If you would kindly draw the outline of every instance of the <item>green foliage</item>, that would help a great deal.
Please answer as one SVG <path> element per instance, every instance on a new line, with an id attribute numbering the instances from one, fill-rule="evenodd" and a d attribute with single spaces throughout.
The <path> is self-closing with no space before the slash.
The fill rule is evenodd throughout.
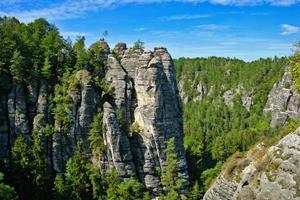
<path id="1" fill-rule="evenodd" d="M 10 69 L 11 73 L 16 81 L 20 82 L 24 80 L 26 76 L 25 65 L 24 57 L 22 56 L 20 51 L 16 50 L 16 52 L 15 50 L 12 58 L 11 61 Z"/>
<path id="2" fill-rule="evenodd" d="M 52 171 L 46 148 L 45 139 L 46 141 L 46 135 L 44 135 L 43 131 L 33 130 L 33 140 L 31 144 L 22 137 L 21 136 L 17 138 L 14 145 L 12 149 L 12 162 L 10 166 L 11 173 L 13 176 L 14 185 L 20 197 L 25 198 L 31 197 L 35 199 L 50 199 L 52 194 L 47 192 L 51 191 L 52 186 Z"/>
<path id="3" fill-rule="evenodd" d="M 76 81 L 74 81 L 75 77 L 73 73 L 72 76 L 69 72 L 65 73 L 61 80 L 61 84 L 56 85 L 54 95 L 53 102 L 54 106 L 53 110 L 54 118 L 61 127 L 61 128 L 63 132 L 67 132 L 69 130 L 70 126 L 73 122 L 68 112 L 70 112 L 72 104 L 72 100 L 70 96 L 71 95 L 68 95 L 70 85 L 75 85 L 76 88 Z"/>
<path id="4" fill-rule="evenodd" d="M 41 70 L 41 74 L 42 74 L 44 78 L 49 79 L 51 78 L 51 73 L 52 75 L 51 68 L 52 68 L 51 64 L 49 60 L 49 59 L 48 55 L 45 59 L 44 64 Z"/>
<path id="5" fill-rule="evenodd" d="M 121 182 L 118 175 L 116 171 L 112 171 L 107 177 L 108 181 L 107 198 L 110 200 L 118 200 L 118 194 L 117 187 L 118 189 L 118 184 Z"/>
<path id="6" fill-rule="evenodd" d="M 89 170 L 88 161 L 84 154 L 80 143 L 78 143 L 77 146 L 74 156 L 69 159 L 66 166 L 65 179 L 65 183 L 67 188 L 70 192 L 70 199 L 79 200 L 85 200 L 91 199 L 92 191 L 92 186 L 89 177 Z"/>
<path id="7" fill-rule="evenodd" d="M 217 177 L 221 171 L 222 163 L 220 162 L 218 162 L 214 168 L 208 169 L 204 171 L 201 175 L 201 179 L 204 184 L 205 187 L 205 191 L 206 190 L 210 187 L 213 182 Z"/>
<path id="8" fill-rule="evenodd" d="M 108 175 L 108 181 L 107 198 L 110 200 L 150 200 L 149 196 L 150 197 L 143 184 L 132 178 L 122 182 L 118 176 L 117 172 L 113 172 Z"/>
<path id="9" fill-rule="evenodd" d="M 175 139 L 173 136 L 167 143 L 167 147 L 165 151 L 166 157 L 166 165 L 162 171 L 162 175 L 161 182 L 164 189 L 164 194 L 160 195 L 160 199 L 181 199 L 180 194 L 183 188 L 183 179 L 179 177 L 178 172 L 178 166 L 179 166 L 176 148 L 175 145 Z"/>
<path id="10" fill-rule="evenodd" d="M 57 175 L 55 178 L 54 185 L 54 189 L 53 187 L 54 193 L 54 199 L 57 200 L 64 200 L 69 198 L 69 196 L 67 190 L 67 185 L 66 187 L 65 182 L 62 176 L 61 175 Z"/>
<path id="11" fill-rule="evenodd" d="M 139 134 L 141 131 L 139 124 L 136 122 L 134 122 L 129 128 L 129 135 L 130 137 L 135 134 Z"/>
<path id="12" fill-rule="evenodd" d="M 87 69 L 89 64 L 89 56 L 87 50 L 85 48 L 85 37 L 78 37 L 75 42 L 73 48 L 75 52 L 76 56 L 76 69 Z"/>
<path id="13" fill-rule="evenodd" d="M 190 200 L 200 200 L 202 198 L 203 194 L 199 184 L 198 185 L 198 181 L 196 181 L 191 190 L 189 197 Z"/>
<path id="14" fill-rule="evenodd" d="M 140 200 L 144 199 L 144 195 L 145 189 L 144 185 L 132 178 L 128 180 L 120 183 L 117 188 L 118 198 L 118 199 L 123 200 Z"/>
<path id="15" fill-rule="evenodd" d="M 93 199 L 98 200 L 105 200 L 107 199 L 106 192 L 108 188 L 107 183 L 108 185 L 107 181 L 104 176 L 100 174 L 100 172 L 99 168 L 92 165 L 90 165 L 90 179 L 92 186 L 93 190 L 92 195 L 93 193 Z"/>
<path id="16" fill-rule="evenodd" d="M 237 59 L 211 57 L 207 58 L 197 58 L 191 59 L 181 58 L 174 61 L 178 80 L 180 80 L 182 88 L 185 94 L 183 98 L 188 97 L 194 100 L 199 94 L 197 86 L 202 85 L 206 91 L 201 101 L 192 101 L 184 104 L 184 146 L 186 150 L 189 168 L 189 173 L 192 181 L 199 180 L 200 188 L 207 188 L 218 174 L 220 168 L 218 163 L 222 163 L 231 155 L 237 151 L 246 151 L 254 144 L 266 137 L 276 134 L 279 131 L 269 128 L 269 118 L 263 115 L 263 109 L 266 103 L 269 92 L 273 86 L 282 76 L 287 62 L 287 58 L 262 59 L 248 63 Z M 233 107 L 226 106 L 222 96 L 226 90 L 233 90 L 235 94 L 233 98 Z M 245 94 L 251 96 L 253 103 L 249 113 L 242 104 L 242 99 Z M 240 90 L 239 94 L 236 90 Z"/>
<path id="17" fill-rule="evenodd" d="M 143 43 L 140 39 L 136 41 L 133 46 L 133 49 L 143 49 L 144 47 L 144 41 Z"/>
<path id="18" fill-rule="evenodd" d="M 99 112 L 94 116 L 91 128 L 88 134 L 88 140 L 89 140 L 93 155 L 94 158 L 96 158 L 100 159 L 100 157 L 105 151 L 105 147 L 102 133 L 102 129 L 103 113 L 101 112 Z"/>
<path id="19" fill-rule="evenodd" d="M 0 199 L 3 200 L 17 200 L 19 199 L 13 187 L 10 186 L 5 184 L 4 182 L 3 184 L 4 174 L 0 172 Z"/>

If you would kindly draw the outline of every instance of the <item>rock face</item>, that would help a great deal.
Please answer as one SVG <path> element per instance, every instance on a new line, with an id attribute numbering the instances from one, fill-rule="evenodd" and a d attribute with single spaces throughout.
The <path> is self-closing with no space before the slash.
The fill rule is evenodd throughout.
<path id="1" fill-rule="evenodd" d="M 144 184 L 155 197 L 162 190 L 161 181 L 161 173 L 166 167 L 166 156 L 164 152 L 168 140 L 174 137 L 178 156 L 178 175 L 184 179 L 185 189 L 181 192 L 186 193 L 189 185 L 186 158 L 183 143 L 183 132 L 182 105 L 177 84 L 175 71 L 172 58 L 164 47 L 155 48 L 153 52 L 142 49 L 127 48 L 125 44 L 119 43 L 111 54 L 109 46 L 102 40 L 93 44 L 90 49 L 98 49 L 98 45 L 104 54 L 99 57 L 104 67 L 98 78 L 104 79 L 111 91 L 106 93 L 99 89 L 95 80 L 87 70 L 80 70 L 73 73 L 71 82 L 62 97 L 68 103 L 62 106 L 62 114 L 69 120 L 63 121 L 53 117 L 53 106 L 50 102 L 50 96 L 54 96 L 54 86 L 42 81 L 34 86 L 27 86 L 23 84 L 14 84 L 10 91 L 0 97 L 0 159 L 8 157 L 15 140 L 19 135 L 25 136 L 30 141 L 32 137 L 32 132 L 42 133 L 43 128 L 49 125 L 53 127 L 53 136 L 45 143 L 47 151 L 44 155 L 48 155 L 54 171 L 58 173 L 63 173 L 68 159 L 74 154 L 78 141 L 82 144 L 86 156 L 92 159 L 94 164 L 100 167 L 100 171 L 104 173 L 116 170 L 123 179 L 136 177 Z M 87 138 L 95 113 L 103 112 L 102 130 L 105 153 L 95 160 L 92 156 L 90 146 Z M 203 92 L 200 84 L 198 92 Z M 131 130 L 135 127 L 135 131 Z"/>
<path id="2" fill-rule="evenodd" d="M 178 158 L 180 164 L 178 173 L 186 180 L 186 186 L 188 186 L 188 180 L 187 167 L 183 145 L 183 136 L 182 107 L 176 82 L 176 77 L 172 60 L 170 56 L 165 48 L 156 48 L 154 52 L 131 49 L 127 49 L 119 61 L 111 55 L 108 59 L 108 70 L 106 74 L 106 79 L 114 89 L 112 102 L 104 104 L 103 129 L 107 146 L 109 152 L 103 162 L 102 169 L 115 169 L 125 178 L 133 175 L 137 175 L 141 181 L 145 183 L 146 187 L 156 194 L 162 190 L 160 183 L 160 170 L 164 170 L 166 158 L 164 152 L 166 147 L 166 143 L 170 138 L 175 137 L 177 146 Z M 134 124 L 139 127 L 139 133 L 131 136 L 125 134 L 116 118 L 116 111 L 120 112 L 125 122 L 125 126 L 129 127 Z"/>
<path id="3" fill-rule="evenodd" d="M 289 134 L 282 139 L 275 145 L 268 148 L 261 144 L 250 150 L 245 157 L 229 161 L 231 164 L 227 163 L 223 172 L 207 192 L 204 197 L 204 200 L 214 200 L 218 199 L 227 200 L 234 200 L 243 199 L 252 200 L 256 199 L 261 200 L 265 199 L 276 200 L 283 200 L 287 199 L 296 200 L 300 200 L 300 168 L 300 127 L 294 132 Z"/>
<path id="4" fill-rule="evenodd" d="M 282 78 L 278 83 L 274 84 L 273 88 L 268 96 L 268 100 L 265 106 L 264 111 L 265 114 L 271 114 L 272 119 L 271 124 L 272 127 L 274 127 L 285 124 L 289 118 L 295 119 L 299 119 L 300 117 L 300 108 L 299 110 L 300 102 L 300 97 L 299 95 L 293 87 L 293 82 L 290 71 L 289 67 L 286 67 L 285 72 Z"/>
<path id="5" fill-rule="evenodd" d="M 52 155 L 54 170 L 60 173 L 64 171 L 67 160 L 73 155 L 76 148 L 77 142 L 81 142 L 83 145 L 83 149 L 86 155 L 89 155 L 90 153 L 89 145 L 87 139 L 87 134 L 90 128 L 92 120 L 96 110 L 98 99 L 91 77 L 88 71 L 84 70 L 79 70 L 75 75 L 75 79 L 79 82 L 79 86 L 71 89 L 68 93 L 72 100 L 72 105 L 70 109 L 66 111 L 68 115 L 72 122 L 67 133 L 63 131 L 64 127 L 62 123 L 55 122 L 55 133 L 53 137 L 53 153 Z"/>

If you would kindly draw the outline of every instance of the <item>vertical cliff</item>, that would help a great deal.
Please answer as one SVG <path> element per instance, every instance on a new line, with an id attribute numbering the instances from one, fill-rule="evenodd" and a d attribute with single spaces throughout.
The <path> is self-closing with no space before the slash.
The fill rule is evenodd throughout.
<path id="1" fill-rule="evenodd" d="M 293 85 L 293 81 L 289 67 L 285 67 L 285 72 L 281 79 L 278 83 L 275 83 L 273 87 L 268 96 L 268 100 L 263 111 L 264 111 L 265 114 L 270 114 L 272 119 L 271 123 L 271 127 L 274 127 L 282 125 L 286 123 L 289 118 L 295 119 L 295 120 L 300 118 L 300 97 L 298 93 L 296 91 Z"/>
<path id="2" fill-rule="evenodd" d="M 164 150 L 166 147 L 166 143 L 170 138 L 175 137 L 177 146 L 178 158 L 180 164 L 178 173 L 186 180 L 186 187 L 188 182 L 187 167 L 183 145 L 183 135 L 182 108 L 176 81 L 176 77 L 171 57 L 165 48 L 156 48 L 154 52 L 146 51 L 139 49 L 130 49 L 126 50 L 119 61 L 111 55 L 108 56 L 108 70 L 105 77 L 110 84 L 114 89 L 112 101 L 104 104 L 103 127 L 103 132 L 107 148 L 106 159 L 102 159 L 103 165 L 102 169 L 116 169 L 122 176 L 126 177 L 136 175 L 144 182 L 147 188 L 156 193 L 161 192 L 160 179 L 160 171 L 164 169 L 166 160 Z M 120 112 L 125 123 L 125 132 L 122 128 L 116 117 L 116 112 Z M 139 128 L 137 132 L 131 133 L 130 128 L 134 126 Z"/>
<path id="3" fill-rule="evenodd" d="M 145 184 L 145 185 L 153 195 L 158 195 L 162 191 L 161 174 L 166 166 L 166 158 L 165 151 L 167 141 L 174 137 L 179 164 L 177 173 L 184 181 L 184 193 L 186 193 L 189 185 L 185 152 L 183 145 L 183 130 L 182 107 L 177 84 L 175 71 L 171 56 L 165 48 L 155 48 L 153 52 L 138 48 L 127 48 L 125 44 L 119 43 L 112 52 L 104 41 L 99 41 L 90 48 L 101 48 L 101 53 L 96 61 L 104 68 L 97 74 L 92 74 L 86 69 L 76 70 L 64 76 L 58 84 L 53 85 L 43 80 L 30 87 L 27 83 L 14 83 L 10 89 L 0 99 L 1 106 L 0 113 L 1 117 L 0 126 L 0 153 L 1 159 L 7 158 L 17 136 L 24 136 L 30 143 L 33 130 L 42 134 L 45 127 L 49 125 L 53 127 L 53 133 L 45 139 L 45 149 L 55 173 L 64 173 L 67 161 L 74 153 L 78 142 L 82 143 L 85 156 L 93 161 L 100 169 L 102 173 L 110 172 L 115 170 L 124 179 L 135 177 Z M 104 115 L 101 119 L 104 150 L 97 158 L 93 157 L 88 138 L 89 132 L 92 126 L 94 116 L 100 112 Z M 104 92 L 103 86 L 98 86 L 105 83 L 109 89 L 109 93 Z"/>

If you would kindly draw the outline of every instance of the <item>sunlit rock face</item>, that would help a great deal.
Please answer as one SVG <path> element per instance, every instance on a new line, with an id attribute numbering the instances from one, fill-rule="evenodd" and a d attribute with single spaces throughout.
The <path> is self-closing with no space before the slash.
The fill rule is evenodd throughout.
<path id="1" fill-rule="evenodd" d="M 262 143 L 252 149 L 243 157 L 236 159 L 234 163 L 225 165 L 222 173 L 206 193 L 203 200 L 214 200 L 218 199 L 225 200 L 249 200 L 264 199 L 279 200 L 284 199 L 299 200 L 300 174 L 299 166 L 300 168 L 300 127 L 292 133 L 290 133 L 273 146 L 267 147 Z"/>
<path id="2" fill-rule="evenodd" d="M 106 79 L 114 89 L 113 100 L 104 106 L 104 114 L 103 129 L 108 150 L 107 159 L 102 160 L 102 169 L 116 169 L 124 177 L 135 175 L 156 195 L 162 190 L 160 182 L 161 177 L 160 172 L 165 165 L 166 158 L 164 152 L 166 147 L 166 143 L 170 138 L 175 137 L 179 163 L 179 175 L 186 180 L 186 190 L 188 186 L 187 166 L 183 144 L 183 134 L 182 107 L 176 80 L 176 76 L 173 63 L 171 57 L 165 48 L 156 48 L 153 52 L 136 49 L 127 49 L 121 57 L 119 61 L 113 56 L 108 56 L 108 70 L 106 74 Z M 115 116 L 117 111 L 120 112 L 125 122 L 125 126 L 137 125 L 140 128 L 138 134 L 128 135 L 119 127 Z"/>
<path id="3" fill-rule="evenodd" d="M 274 85 L 268 96 L 268 100 L 265 106 L 264 111 L 265 114 L 270 114 L 272 119 L 271 124 L 272 127 L 274 127 L 282 125 L 286 123 L 289 117 L 290 118 L 295 119 L 299 119 L 300 117 L 300 97 L 299 95 L 293 87 L 293 82 L 291 74 L 289 67 L 286 67 L 285 72 L 280 81 Z"/>
<path id="4" fill-rule="evenodd" d="M 1 117 L 0 130 L 0 159 L 8 157 L 15 139 L 20 135 L 31 141 L 33 129 L 39 134 L 43 134 L 43 128 L 50 124 L 54 129 L 51 138 L 42 138 L 45 149 L 45 155 L 49 157 L 53 170 L 57 173 L 64 173 L 67 161 L 74 154 L 78 141 L 82 144 L 85 155 L 92 160 L 95 165 L 99 166 L 101 173 L 116 171 L 124 179 L 135 177 L 145 184 L 154 196 L 162 191 L 161 180 L 161 173 L 166 164 L 166 156 L 164 152 L 168 140 L 174 137 L 178 156 L 178 175 L 185 180 L 185 187 L 183 193 L 187 193 L 189 184 L 185 151 L 183 147 L 183 131 L 182 106 L 177 85 L 176 75 L 172 59 L 166 48 L 160 47 L 148 52 L 141 48 L 127 48 L 125 43 L 118 43 L 112 52 L 105 41 L 101 40 L 91 45 L 90 49 L 100 54 L 99 59 L 104 69 L 98 74 L 92 74 L 84 69 L 75 71 L 72 75 L 74 86 L 68 87 L 64 98 L 68 98 L 68 105 L 63 108 L 64 113 L 69 120 L 68 126 L 62 122 L 57 120 L 53 116 L 54 108 L 53 99 L 55 87 L 42 80 L 35 85 L 30 86 L 23 84 L 12 84 L 5 94 L 0 96 L 0 113 Z M 106 151 L 98 158 L 93 158 L 88 138 L 88 133 L 91 128 L 94 116 L 99 112 L 103 112 L 102 125 L 103 140 Z M 105 80 L 112 92 L 108 94 L 104 94 L 95 81 L 95 75 L 101 80 Z M 135 132 L 130 131 L 131 127 L 135 127 Z"/>

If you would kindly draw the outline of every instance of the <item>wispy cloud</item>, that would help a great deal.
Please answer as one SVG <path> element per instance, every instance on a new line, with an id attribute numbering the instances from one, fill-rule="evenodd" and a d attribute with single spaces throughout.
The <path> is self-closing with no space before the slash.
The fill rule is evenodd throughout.
<path id="1" fill-rule="evenodd" d="M 228 26 L 216 24 L 203 24 L 195 26 L 195 28 L 207 31 L 212 31 L 223 30 L 227 28 L 228 28 Z"/>
<path id="2" fill-rule="evenodd" d="M 147 31 L 145 30 L 147 29 L 143 27 L 139 27 L 139 28 L 134 29 L 134 31 L 139 32 Z"/>
<path id="3" fill-rule="evenodd" d="M 282 24 L 281 27 L 282 31 L 281 35 L 287 35 L 294 34 L 300 32 L 300 27 L 287 24 Z"/>
<path id="4" fill-rule="evenodd" d="M 185 14 L 187 15 L 176 15 L 172 16 L 162 17 L 161 20 L 166 21 L 171 21 L 186 20 L 190 20 L 197 19 L 206 18 L 210 17 L 210 15 L 204 14 L 197 14 L 191 15 Z"/>
<path id="5" fill-rule="evenodd" d="M 42 0 L 30 0 L 29 2 L 40 5 L 39 7 L 31 9 L 27 9 L 23 8 L 13 9 L 16 5 L 20 4 L 25 5 L 27 1 L 23 0 L 0 0 L 0 16 L 6 15 L 9 16 L 15 16 L 21 20 L 27 22 L 39 17 L 43 17 L 52 20 L 57 20 L 77 18 L 82 16 L 91 11 L 95 11 L 104 8 L 118 6 L 124 4 L 139 4 L 162 3 L 174 2 L 191 3 L 204 3 L 204 2 L 213 4 L 239 6 L 252 6 L 265 4 L 269 5 L 278 6 L 289 6 L 295 4 L 299 4 L 300 0 L 69 0 L 58 3 L 58 1 L 53 1 L 57 3 L 50 3 L 52 1 Z M 203 18 L 209 16 L 199 14 L 201 15 L 184 15 L 165 17 L 165 20 L 169 21 L 180 20 L 187 20 Z M 45 2 L 49 4 L 43 3 Z"/>
<path id="6" fill-rule="evenodd" d="M 71 37 L 71 38 L 79 36 L 89 36 L 93 34 L 86 32 L 81 32 L 67 31 L 62 31 L 61 33 L 64 37 L 68 38 L 66 37 Z"/>

